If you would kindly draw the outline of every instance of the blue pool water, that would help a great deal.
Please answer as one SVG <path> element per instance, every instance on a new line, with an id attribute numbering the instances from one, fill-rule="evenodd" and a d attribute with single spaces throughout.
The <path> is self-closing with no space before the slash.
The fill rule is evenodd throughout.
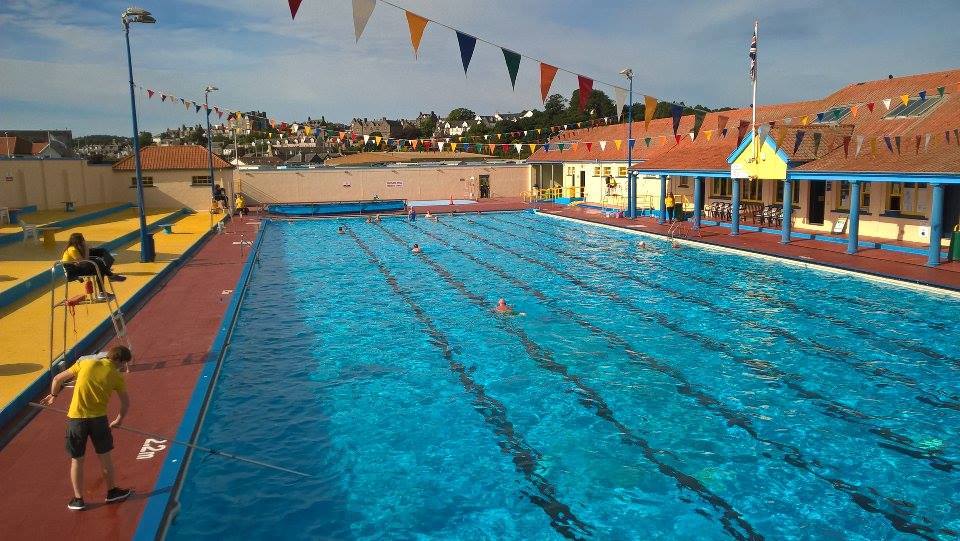
<path id="1" fill-rule="evenodd" d="M 214 456 L 195 455 L 185 477 L 181 511 L 170 529 L 169 539 L 818 539 L 956 539 L 960 532 L 960 360 L 956 345 L 960 301 L 862 279 L 690 246 L 675 250 L 662 240 L 523 213 L 441 218 L 441 223 L 386 218 L 380 226 L 347 219 L 269 224 L 198 444 L 310 473 L 305 479 Z M 500 296 L 526 315 L 506 318 L 490 311 Z M 419 257 L 407 249 L 414 241 L 425 248 Z"/>

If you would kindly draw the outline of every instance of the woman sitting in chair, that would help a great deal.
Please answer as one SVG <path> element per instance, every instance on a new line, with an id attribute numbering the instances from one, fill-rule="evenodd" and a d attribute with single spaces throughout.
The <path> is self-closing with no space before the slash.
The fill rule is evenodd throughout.
<path id="1" fill-rule="evenodd" d="M 67 247 L 62 256 L 61 261 L 66 272 L 68 280 L 80 279 L 85 276 L 91 276 L 95 278 L 100 292 L 98 297 L 102 300 L 107 295 L 100 277 L 106 275 L 111 281 L 120 282 L 126 280 L 125 276 L 113 273 L 111 268 L 115 260 L 108 251 L 101 248 L 88 248 L 82 233 L 72 233 L 69 239 Z"/>

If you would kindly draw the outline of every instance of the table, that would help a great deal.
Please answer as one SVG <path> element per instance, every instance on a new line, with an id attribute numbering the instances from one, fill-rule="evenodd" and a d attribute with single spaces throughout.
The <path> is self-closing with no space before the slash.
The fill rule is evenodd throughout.
<path id="1" fill-rule="evenodd" d="M 73 201 L 64 201 L 60 202 L 63 203 L 65 208 L 65 212 L 74 212 L 75 210 L 75 202 Z"/>
<path id="2" fill-rule="evenodd" d="M 158 227 L 162 229 L 165 234 L 173 234 L 172 230 L 173 224 L 171 223 L 161 223 L 163 224 L 158 224 Z"/>
<path id="3" fill-rule="evenodd" d="M 42 242 L 44 247 L 48 249 L 52 249 L 56 247 L 56 239 L 55 235 L 61 229 L 57 227 L 41 227 L 37 229 L 39 230 L 42 236 Z"/>

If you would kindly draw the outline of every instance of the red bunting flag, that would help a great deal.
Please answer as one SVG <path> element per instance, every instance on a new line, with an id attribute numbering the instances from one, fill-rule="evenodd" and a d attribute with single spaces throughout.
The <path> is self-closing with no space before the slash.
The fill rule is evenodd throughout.
<path id="1" fill-rule="evenodd" d="M 154 91 L 149 89 L 147 89 L 148 97 L 148 99 L 152 98 L 154 94 Z"/>
<path id="2" fill-rule="evenodd" d="M 873 112 L 875 106 L 875 102 L 870 102 L 866 104 L 869 111 L 872 112 Z"/>
<path id="3" fill-rule="evenodd" d="M 292 19 L 295 19 L 296 15 L 301 4 L 302 0 L 288 0 L 289 5 Z"/>
<path id="4" fill-rule="evenodd" d="M 921 139 L 921 134 L 920 136 L 919 134 L 915 136 L 915 142 L 916 152 L 917 156 L 919 154 Z"/>
<path id="5" fill-rule="evenodd" d="M 584 142 L 587 152 L 590 152 L 592 147 L 592 142 Z"/>
<path id="6" fill-rule="evenodd" d="M 675 136 L 676 144 L 679 144 L 683 136 L 680 134 L 676 134 Z"/>
<path id="7" fill-rule="evenodd" d="M 579 107 L 580 111 L 584 110 L 586 106 L 589 95 L 592 94 L 593 80 L 578 74 L 579 92 Z"/>

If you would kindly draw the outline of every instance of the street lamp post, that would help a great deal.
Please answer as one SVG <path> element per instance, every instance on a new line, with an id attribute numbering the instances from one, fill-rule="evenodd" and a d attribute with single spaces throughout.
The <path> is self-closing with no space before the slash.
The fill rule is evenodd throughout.
<path id="1" fill-rule="evenodd" d="M 204 90 L 205 96 L 206 128 L 206 132 L 208 151 L 208 157 L 209 173 L 211 184 L 211 193 L 214 198 L 216 195 L 216 185 L 214 175 L 212 148 L 212 143 L 210 119 L 209 96 L 210 92 L 217 91 L 218 88 L 209 84 Z"/>
<path id="2" fill-rule="evenodd" d="M 121 14 L 125 37 L 128 64 L 129 84 L 132 117 L 135 172 L 139 221 L 140 251 L 140 262 L 152 262 L 155 258 L 155 251 L 152 237 L 148 235 L 146 223 L 142 173 L 140 151 L 139 136 L 136 107 L 129 32 L 130 23 L 140 23 L 151 24 L 157 21 L 148 11 L 140 8 L 130 7 Z"/>
<path id="3" fill-rule="evenodd" d="M 632 111 L 633 101 L 632 97 L 633 77 L 632 69 L 626 68 L 619 73 L 629 80 L 628 105 L 628 116 L 627 120 L 628 124 L 627 157 L 627 195 L 628 199 L 627 208 L 627 213 L 629 219 L 636 219 L 636 191 L 635 178 L 632 169 L 632 151 L 633 147 L 632 128 Z"/>

